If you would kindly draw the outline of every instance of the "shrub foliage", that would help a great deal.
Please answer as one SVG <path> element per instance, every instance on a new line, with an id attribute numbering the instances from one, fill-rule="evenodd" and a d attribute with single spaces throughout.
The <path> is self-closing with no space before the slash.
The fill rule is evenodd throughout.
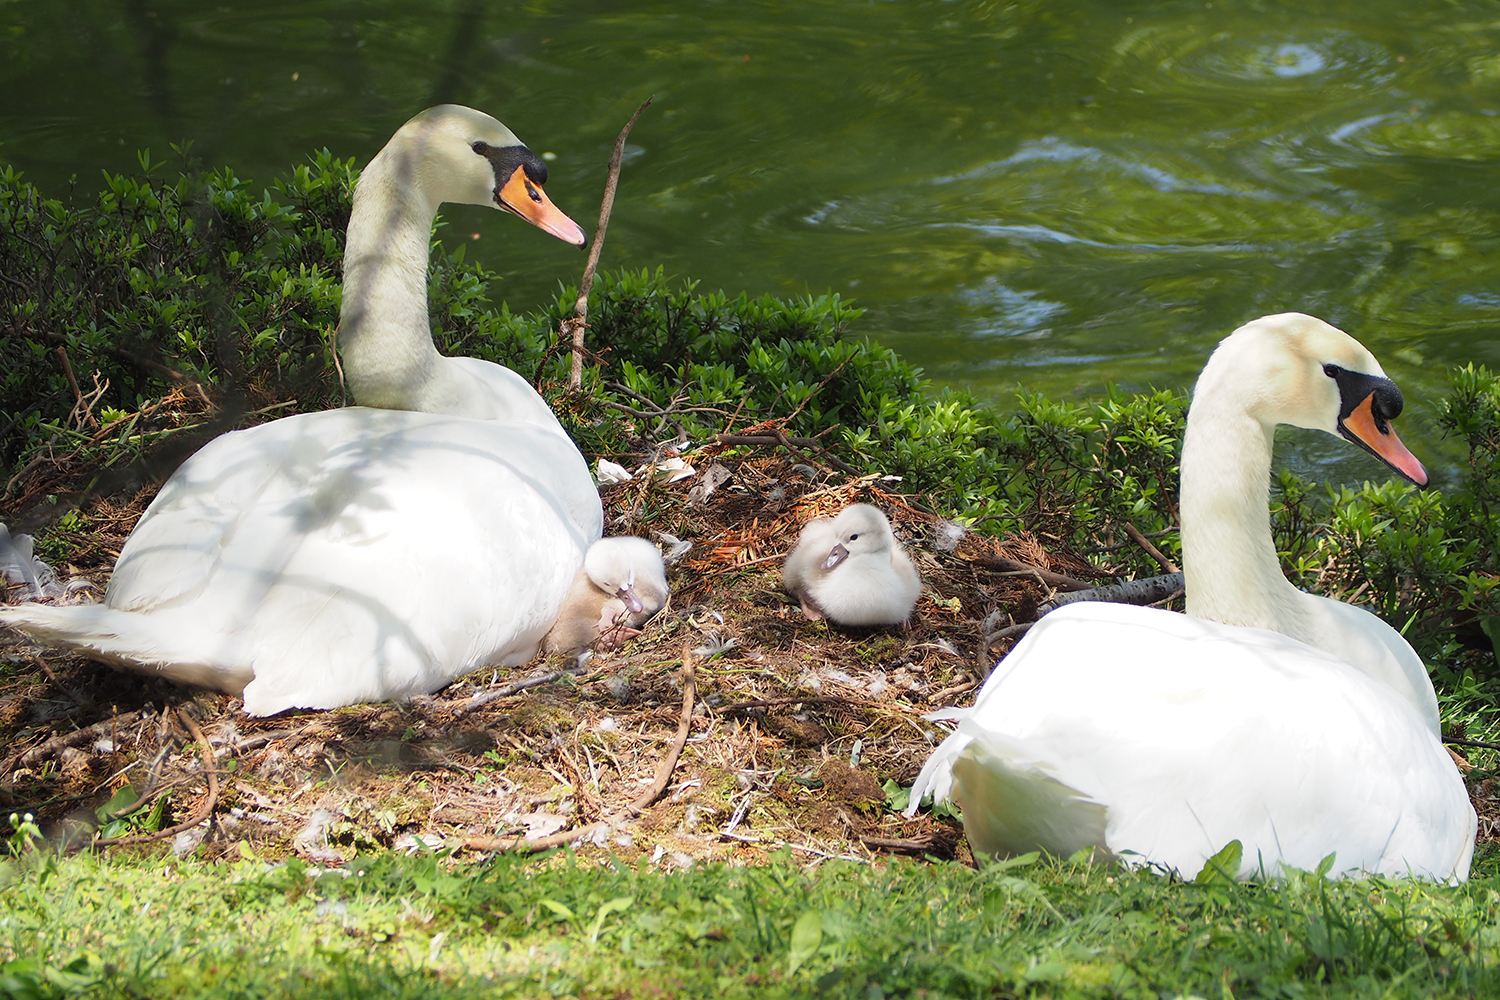
<path id="1" fill-rule="evenodd" d="M 521 316 L 487 298 L 493 274 L 435 240 L 430 283 L 430 318 L 439 349 L 503 362 L 539 384 L 588 454 L 636 454 L 668 442 L 700 442 L 717 432 L 776 425 L 793 437 L 812 438 L 847 467 L 903 477 L 906 488 L 926 492 L 938 512 L 994 533 L 1024 530 L 1083 555 L 1109 548 L 1112 566 L 1146 575 L 1157 570 L 1143 554 L 1119 545 L 1126 522 L 1152 534 L 1174 556 L 1178 457 L 1188 400 L 1170 391 L 1069 403 L 1023 394 L 1009 413 L 979 404 L 963 392 L 934 389 L 918 369 L 853 331 L 860 312 L 835 295 L 789 301 L 712 293 L 649 269 L 601 275 L 591 302 L 590 346 L 597 358 L 580 397 L 564 392 L 567 358 L 554 333 L 577 293 L 564 287 L 553 306 Z M 80 427 L 75 394 L 57 349 L 62 348 L 86 394 L 98 382 L 101 417 L 137 412 L 173 388 L 194 383 L 232 414 L 294 399 L 298 410 L 336 405 L 341 397 L 331 354 L 339 304 L 339 266 L 356 170 L 324 150 L 261 193 L 228 170 L 203 170 L 180 148 L 175 176 L 145 153 L 138 176 L 109 175 L 95 200 L 47 198 L 12 168 L 0 169 L 0 462 L 13 470 Z M 1490 662 L 1462 652 L 1500 634 L 1495 511 L 1500 493 L 1500 378 L 1473 366 L 1455 371 L 1442 425 L 1469 445 L 1470 463 L 1460 485 L 1448 493 L 1418 492 L 1390 481 L 1329 493 L 1284 472 L 1272 485 L 1273 527 L 1288 573 L 1295 582 L 1370 605 L 1455 676 Z"/>

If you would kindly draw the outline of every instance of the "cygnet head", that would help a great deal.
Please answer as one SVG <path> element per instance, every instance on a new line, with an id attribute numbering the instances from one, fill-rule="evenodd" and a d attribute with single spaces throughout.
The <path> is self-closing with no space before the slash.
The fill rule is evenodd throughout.
<path id="1" fill-rule="evenodd" d="M 1390 423 L 1404 408 L 1401 391 L 1385 374 L 1375 357 L 1352 337 L 1321 320 L 1298 312 L 1270 315 L 1245 324 L 1220 343 L 1195 386 L 1190 422 L 1201 404 L 1219 408 L 1233 399 L 1268 429 L 1279 423 L 1325 431 L 1357 444 L 1418 486 L 1426 485 L 1428 477 L 1420 463 L 1400 441 Z"/>
<path id="2" fill-rule="evenodd" d="M 623 601 L 631 614 L 653 614 L 665 605 L 669 593 L 663 561 L 657 546 L 645 539 L 628 535 L 599 539 L 585 553 L 584 571 L 594 585 L 604 592 Z"/>
<path id="3" fill-rule="evenodd" d="M 895 541 L 888 519 L 878 508 L 867 504 L 854 504 L 842 510 L 833 521 L 831 528 L 837 541 L 822 563 L 822 569 L 826 571 L 833 569 L 849 557 L 890 551 Z"/>
<path id="4" fill-rule="evenodd" d="M 388 159 L 397 183 L 407 182 L 427 193 L 434 203 L 449 202 L 495 207 L 516 215 L 560 239 L 582 247 L 587 240 L 583 230 L 550 201 L 543 190 L 548 174 L 546 163 L 522 143 L 507 127 L 486 113 L 452 104 L 435 106 L 410 119 L 392 138 L 377 159 Z"/>

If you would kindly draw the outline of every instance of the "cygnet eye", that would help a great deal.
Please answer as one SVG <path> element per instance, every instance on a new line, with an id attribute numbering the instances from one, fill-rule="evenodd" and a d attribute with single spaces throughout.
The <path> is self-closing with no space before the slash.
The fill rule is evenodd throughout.
<path id="1" fill-rule="evenodd" d="M 857 540 L 859 536 L 859 533 L 855 533 L 850 535 L 850 541 Z"/>

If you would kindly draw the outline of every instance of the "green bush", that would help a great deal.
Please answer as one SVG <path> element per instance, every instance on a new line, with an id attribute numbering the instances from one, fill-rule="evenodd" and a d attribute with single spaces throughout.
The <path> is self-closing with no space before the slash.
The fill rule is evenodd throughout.
<path id="1" fill-rule="evenodd" d="M 577 289 L 563 288 L 551 307 L 524 317 L 488 300 L 492 274 L 435 241 L 429 290 L 434 337 L 442 351 L 488 358 L 537 380 L 586 454 L 637 454 L 667 440 L 701 442 L 717 432 L 779 422 L 791 436 L 815 439 L 846 467 L 901 476 L 906 490 L 927 492 L 938 512 L 993 533 L 1030 531 L 1052 547 L 1086 555 L 1107 549 L 1115 571 L 1148 575 L 1158 569 L 1119 534 L 1126 522 L 1159 537 L 1160 548 L 1176 556 L 1177 465 L 1187 399 L 1170 391 L 1069 403 L 1024 394 L 1010 413 L 983 406 L 963 392 L 938 391 L 895 353 L 853 334 L 859 311 L 835 295 L 789 301 L 701 292 L 693 282 L 670 280 L 660 269 L 601 274 L 591 297 L 589 347 L 603 363 L 589 366 L 584 395 L 564 392 L 568 360 L 555 331 L 571 310 Z M 81 382 L 110 381 L 98 407 L 107 417 L 127 413 L 187 380 L 208 387 L 224 410 L 296 399 L 295 409 L 322 409 L 341 398 L 330 352 L 339 304 L 339 266 L 356 171 L 324 151 L 259 195 L 229 170 L 203 171 L 181 150 L 177 178 L 142 153 L 140 177 L 106 175 L 105 191 L 86 206 L 46 198 L 11 168 L 0 169 L 0 357 L 0 463 L 14 468 L 59 436 L 82 435 L 67 423 L 75 401 L 54 348 L 64 347 Z M 1500 538 L 1492 513 L 1500 496 L 1500 381 L 1483 367 L 1456 370 L 1442 425 L 1469 444 L 1470 467 L 1463 483 L 1450 493 L 1419 492 L 1391 482 L 1327 494 L 1286 473 L 1273 488 L 1273 529 L 1288 572 L 1297 583 L 1370 605 L 1454 675 L 1488 664 L 1462 650 L 1500 632 L 1495 555 Z"/>

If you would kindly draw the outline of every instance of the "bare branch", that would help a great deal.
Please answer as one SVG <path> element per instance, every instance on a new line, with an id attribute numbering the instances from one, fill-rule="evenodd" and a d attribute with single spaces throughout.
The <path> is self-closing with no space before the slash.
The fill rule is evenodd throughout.
<path id="1" fill-rule="evenodd" d="M 599 218 L 575 305 L 576 318 L 565 321 L 562 334 L 570 324 L 573 348 L 569 389 L 576 392 L 581 389 L 582 369 L 588 298 L 600 256 L 617 188 L 624 146 L 629 133 L 636 122 L 654 98 L 648 98 L 637 110 L 624 127 L 618 136 L 610 162 Z"/>

